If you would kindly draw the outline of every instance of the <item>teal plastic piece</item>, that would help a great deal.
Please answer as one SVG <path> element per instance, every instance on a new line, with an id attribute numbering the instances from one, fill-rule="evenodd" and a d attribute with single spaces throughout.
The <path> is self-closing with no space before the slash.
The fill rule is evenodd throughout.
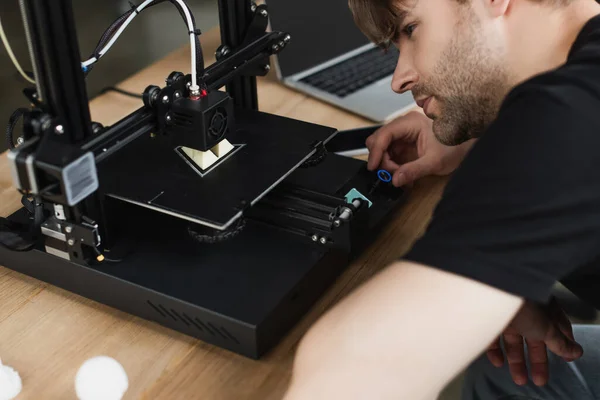
<path id="1" fill-rule="evenodd" d="M 359 198 L 365 200 L 368 204 L 369 209 L 372 205 L 372 202 L 366 197 L 359 192 L 355 187 L 348 192 L 345 196 L 346 201 L 351 204 L 354 199 Z"/>

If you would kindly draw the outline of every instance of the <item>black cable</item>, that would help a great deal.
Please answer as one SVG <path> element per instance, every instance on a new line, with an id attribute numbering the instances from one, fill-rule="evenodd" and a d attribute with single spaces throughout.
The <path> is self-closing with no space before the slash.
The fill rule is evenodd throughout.
<path id="1" fill-rule="evenodd" d="M 98 264 L 100 264 L 104 262 L 115 263 L 119 263 L 123 261 L 123 259 L 114 259 L 107 257 L 103 254 L 95 247 L 93 247 L 93 249 L 97 256 L 101 256 L 102 257 L 102 261 L 100 261 L 97 259 L 98 260 Z"/>
<path id="2" fill-rule="evenodd" d="M 95 53 L 103 47 L 109 42 L 111 38 L 121 26 L 130 15 L 135 12 L 135 8 L 133 8 L 116 19 L 104 33 L 101 38 L 97 44 L 95 49 Z"/>
<path id="3" fill-rule="evenodd" d="M 109 42 L 112 37 L 125 21 L 136 9 L 132 9 L 127 12 L 116 19 L 103 34 L 97 44 L 93 53 L 92 52 L 92 57 L 96 57 L 98 52 Z"/>
<path id="4" fill-rule="evenodd" d="M 213 230 L 210 234 L 202 234 L 197 232 L 190 227 L 188 227 L 188 233 L 192 239 L 196 241 L 201 243 L 214 244 L 226 241 L 233 238 L 237 236 L 242 232 L 246 225 L 246 222 L 244 218 L 239 218 L 236 223 L 232 227 L 227 230 L 223 231 L 218 231 L 215 234 Z"/>
<path id="5" fill-rule="evenodd" d="M 6 138 L 7 144 L 9 149 L 15 149 L 15 144 L 13 140 L 13 135 L 14 129 L 20 119 L 28 110 L 27 108 L 19 108 L 15 110 L 9 119 L 8 125 L 6 131 Z"/>
<path id="6" fill-rule="evenodd" d="M 302 168 L 307 168 L 312 167 L 319 164 L 320 163 L 325 159 L 328 154 L 328 152 L 326 148 L 322 142 L 318 145 L 317 144 L 317 149 L 315 153 L 300 166 Z"/>
<path id="7" fill-rule="evenodd" d="M 131 3 L 131 9 L 116 19 L 103 34 L 90 58 L 98 58 L 98 52 L 109 42 L 112 37 L 130 15 L 137 10 L 137 6 Z M 190 9 L 190 13 L 193 29 L 195 33 L 196 55 L 197 74 L 201 81 L 204 74 L 204 60 L 201 45 L 198 36 L 201 32 L 197 29 L 194 15 Z M 174 5 L 183 19 L 187 29 L 187 19 L 184 11 L 180 4 L 173 0 L 156 0 L 144 8 L 143 11 L 167 1 Z M 88 66 L 85 73 L 86 75 L 93 69 L 94 63 L 93 65 Z"/>
<path id="8" fill-rule="evenodd" d="M 120 16 L 105 30 L 89 58 L 99 58 L 98 52 L 109 42 L 112 37 L 125 21 L 135 10 L 134 6 L 132 4 L 132 9 Z M 92 64 L 85 69 L 85 75 L 89 74 L 93 68 L 95 64 Z"/>
<path id="9" fill-rule="evenodd" d="M 143 95 L 138 93 L 131 92 L 115 87 L 111 86 L 103 88 L 100 92 L 100 94 L 103 94 L 107 92 L 112 91 L 128 96 L 140 99 L 143 99 Z"/>
<path id="10" fill-rule="evenodd" d="M 104 259 L 103 261 L 111 263 L 119 263 L 123 261 L 122 259 L 111 259 L 105 256 L 104 255 Z"/>

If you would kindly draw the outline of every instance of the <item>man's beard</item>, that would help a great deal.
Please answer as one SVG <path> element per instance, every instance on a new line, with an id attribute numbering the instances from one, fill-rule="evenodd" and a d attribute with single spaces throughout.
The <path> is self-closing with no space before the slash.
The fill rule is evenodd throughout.
<path id="1" fill-rule="evenodd" d="M 479 137 L 495 119 L 501 104 L 510 87 L 507 70 L 503 65 L 499 50 L 495 50 L 483 41 L 480 25 L 475 16 L 471 15 L 461 20 L 456 29 L 456 33 L 447 50 L 443 52 L 435 67 L 431 79 L 415 86 L 412 91 L 414 96 L 424 95 L 435 96 L 435 112 L 433 116 L 433 131 L 438 140 L 445 145 L 457 145 L 473 138 Z"/>

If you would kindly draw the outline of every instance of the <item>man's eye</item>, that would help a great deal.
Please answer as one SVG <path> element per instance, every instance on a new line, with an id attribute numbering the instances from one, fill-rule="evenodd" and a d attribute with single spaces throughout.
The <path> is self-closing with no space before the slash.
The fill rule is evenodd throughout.
<path id="1" fill-rule="evenodd" d="M 416 24 L 408 24 L 404 29 L 404 33 L 410 38 L 411 38 L 415 28 L 416 28 Z"/>

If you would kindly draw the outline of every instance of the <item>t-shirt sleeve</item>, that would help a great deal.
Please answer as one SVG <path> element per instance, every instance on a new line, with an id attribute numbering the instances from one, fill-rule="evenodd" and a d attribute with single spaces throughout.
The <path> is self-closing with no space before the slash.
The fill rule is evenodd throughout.
<path id="1" fill-rule="evenodd" d="M 476 144 L 450 180 L 425 232 L 404 259 L 465 276 L 532 301 L 547 302 L 555 283 L 600 255 L 600 128 L 597 121 L 568 101 L 578 95 L 557 96 L 552 90 L 524 90 L 505 102 L 495 121 Z"/>

